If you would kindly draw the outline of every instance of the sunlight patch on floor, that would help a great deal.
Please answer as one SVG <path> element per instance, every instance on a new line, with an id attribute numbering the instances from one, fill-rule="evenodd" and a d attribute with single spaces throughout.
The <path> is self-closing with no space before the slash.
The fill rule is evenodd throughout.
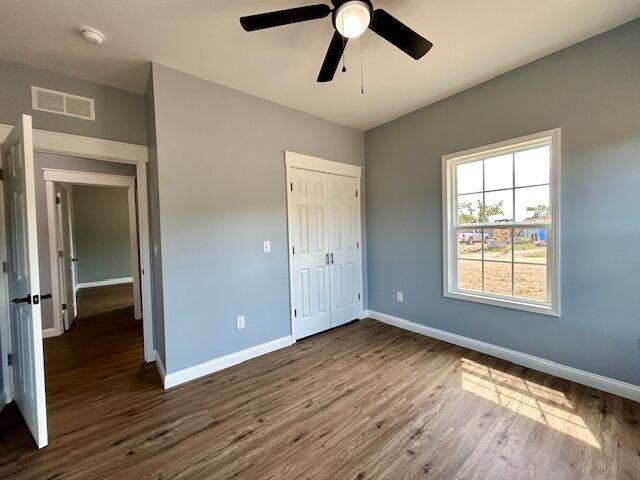
<path id="1" fill-rule="evenodd" d="M 600 445 L 581 417 L 575 413 L 572 405 L 563 393 L 503 372 L 476 362 L 462 358 L 462 385 L 464 389 L 563 433 L 573 437 L 599 449 Z"/>

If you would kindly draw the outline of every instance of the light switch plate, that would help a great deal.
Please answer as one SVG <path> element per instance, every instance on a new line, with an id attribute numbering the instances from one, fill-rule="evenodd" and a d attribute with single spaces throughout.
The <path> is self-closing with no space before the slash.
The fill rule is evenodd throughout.
<path id="1" fill-rule="evenodd" d="M 270 253 L 271 251 L 271 243 L 269 240 L 265 240 L 264 242 L 263 240 L 263 252 L 266 253 Z"/>
<path id="2" fill-rule="evenodd" d="M 237 328 L 238 330 L 246 328 L 245 327 L 245 316 L 243 315 L 237 317 Z"/>
<path id="3" fill-rule="evenodd" d="M 404 300 L 403 296 L 403 292 L 399 291 L 397 291 L 397 301 L 399 302 L 403 302 Z"/>

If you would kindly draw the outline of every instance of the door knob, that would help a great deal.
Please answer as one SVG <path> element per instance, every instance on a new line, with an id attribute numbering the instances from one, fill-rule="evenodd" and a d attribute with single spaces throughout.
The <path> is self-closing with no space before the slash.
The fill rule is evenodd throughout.
<path id="1" fill-rule="evenodd" d="M 31 296 L 29 293 L 27 296 L 20 298 L 16 298 L 11 300 L 11 302 L 17 304 L 22 303 L 26 303 L 31 304 Z"/>

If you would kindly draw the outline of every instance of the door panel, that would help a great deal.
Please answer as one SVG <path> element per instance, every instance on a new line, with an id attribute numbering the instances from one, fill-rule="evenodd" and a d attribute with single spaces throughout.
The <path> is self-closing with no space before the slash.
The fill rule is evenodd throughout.
<path id="1" fill-rule="evenodd" d="M 74 320 L 74 306 L 75 300 L 73 280 L 73 255 L 71 243 L 71 232 L 69 192 L 66 188 L 56 183 L 55 188 L 56 197 L 60 199 L 57 204 L 56 215 L 58 250 L 62 252 L 62 256 L 59 257 L 60 289 L 60 295 L 61 301 L 66 307 L 63 311 L 64 329 L 68 331 Z"/>
<path id="2" fill-rule="evenodd" d="M 292 212 L 293 268 L 294 306 L 297 316 L 294 317 L 294 335 L 296 340 L 328 329 L 331 325 L 329 303 L 329 271 L 326 253 L 326 247 L 328 239 L 327 225 L 326 192 L 324 176 L 316 172 L 292 169 L 291 178 L 293 186 L 290 205 Z"/>
<path id="3" fill-rule="evenodd" d="M 329 227 L 329 243 L 331 259 L 331 327 L 342 325 L 358 318 L 360 313 L 360 302 L 358 298 L 360 281 L 356 278 L 360 271 L 358 246 L 359 231 L 358 204 L 359 200 L 357 194 L 358 182 L 356 178 L 326 174 L 329 195 L 328 200 L 331 221 Z"/>
<path id="4" fill-rule="evenodd" d="M 8 285 L 10 304 L 11 352 L 13 356 L 13 388 L 14 398 L 39 448 L 47 445 L 46 407 L 41 313 L 39 299 L 39 275 L 35 193 L 35 178 L 31 122 L 31 117 L 23 115 L 2 146 L 2 163 L 5 174 L 4 183 L 5 207 L 7 215 L 7 241 Z"/>

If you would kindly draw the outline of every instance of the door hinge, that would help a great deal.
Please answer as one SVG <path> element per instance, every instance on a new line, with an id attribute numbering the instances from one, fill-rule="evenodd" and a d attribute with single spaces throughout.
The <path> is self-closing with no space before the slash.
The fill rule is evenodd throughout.
<path id="1" fill-rule="evenodd" d="M 291 181 L 290 186 L 290 190 L 293 191 L 293 184 Z"/>
<path id="2" fill-rule="evenodd" d="M 61 200 L 60 196 L 56 196 L 56 198 L 55 203 L 57 204 L 61 204 Z"/>
<path id="3" fill-rule="evenodd" d="M 14 356 L 13 358 L 13 353 L 8 353 L 7 356 L 8 366 L 13 366 L 13 362 Z"/>
<path id="4" fill-rule="evenodd" d="M 357 249 L 361 248 L 360 247 L 360 243 L 358 241 L 357 243 Z"/>
<path id="5" fill-rule="evenodd" d="M 2 263 L 2 271 L 3 273 L 7 273 L 7 263 L 8 262 L 4 261 Z"/>
<path id="6" fill-rule="evenodd" d="M 66 303 L 62 303 L 61 307 L 62 311 L 66 311 L 67 309 L 67 305 Z"/>
<path id="7" fill-rule="evenodd" d="M 362 299 L 361 298 L 361 294 L 359 292 L 358 296 L 358 300 Z"/>
<path id="8" fill-rule="evenodd" d="M 292 249 L 292 254 L 295 254 L 295 246 L 293 246 Z"/>
<path id="9" fill-rule="evenodd" d="M 356 190 L 355 195 L 357 199 L 358 196 L 358 190 Z"/>
<path id="10" fill-rule="evenodd" d="M 59 250 L 58 253 L 59 258 L 64 258 L 64 254 L 63 250 Z"/>
<path id="11" fill-rule="evenodd" d="M 297 317 L 297 309 L 294 309 L 294 317 Z"/>
<path id="12" fill-rule="evenodd" d="M 0 169 L 0 181 L 4 180 L 4 170 L 2 169 Z"/>

